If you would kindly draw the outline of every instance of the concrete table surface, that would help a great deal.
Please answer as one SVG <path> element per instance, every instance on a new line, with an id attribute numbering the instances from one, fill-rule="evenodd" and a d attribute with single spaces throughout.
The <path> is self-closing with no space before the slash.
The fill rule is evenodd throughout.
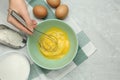
<path id="1" fill-rule="evenodd" d="M 68 4 L 70 8 L 71 13 L 74 18 L 74 19 L 81 29 L 84 30 L 84 31 L 94 44 L 96 46 L 97 50 L 96 52 L 78 67 L 67 75 L 61 80 L 120 80 L 120 0 L 62 0 L 62 3 Z M 0 24 L 5 24 L 10 26 L 15 29 L 17 29 L 6 22 L 8 5 L 8 0 L 3 0 L 0 4 Z M 6 51 L 11 50 L 11 49 L 2 45 L 0 45 L 0 54 L 1 54 Z M 20 49 L 21 52 L 26 51 L 26 48 L 22 48 L 24 49 Z"/>

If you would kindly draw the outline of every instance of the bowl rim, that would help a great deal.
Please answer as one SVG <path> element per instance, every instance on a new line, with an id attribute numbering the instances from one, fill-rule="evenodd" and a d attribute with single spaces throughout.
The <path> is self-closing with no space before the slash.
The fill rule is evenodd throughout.
<path id="1" fill-rule="evenodd" d="M 78 45 L 78 41 L 77 36 L 75 32 L 70 26 L 70 25 L 67 24 L 67 23 L 61 20 L 55 19 L 49 19 L 42 21 L 36 25 L 39 25 L 44 22 L 49 21 L 58 21 L 63 23 L 67 25 L 68 26 L 69 26 L 69 29 L 70 27 L 73 32 L 76 38 L 76 46 L 74 47 L 76 47 L 74 51 L 75 51 L 73 57 L 64 65 L 57 67 L 52 67 L 52 68 L 44 66 L 40 64 L 35 60 L 33 58 L 31 55 L 30 51 L 29 50 L 28 41 L 29 43 L 29 36 L 27 39 L 27 50 L 29 55 L 33 62 L 39 66 L 39 67 L 50 70 L 56 70 L 64 68 L 66 66 L 71 63 L 76 56 L 77 55 Z"/>

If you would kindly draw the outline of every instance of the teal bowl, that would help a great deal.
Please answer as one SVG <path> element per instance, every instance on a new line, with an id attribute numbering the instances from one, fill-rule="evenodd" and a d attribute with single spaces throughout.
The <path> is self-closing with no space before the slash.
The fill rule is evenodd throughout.
<path id="1" fill-rule="evenodd" d="M 70 63 L 71 61 L 72 63 L 72 61 L 76 55 L 78 47 L 78 43 L 76 35 L 72 28 L 67 24 L 64 22 L 60 20 L 54 19 L 50 19 L 46 20 L 42 22 L 39 24 L 38 25 L 36 28 L 36 29 L 42 31 L 40 32 L 45 32 L 54 26 L 54 27 L 62 29 L 63 31 L 67 33 L 69 41 L 70 41 L 70 47 L 68 53 L 63 57 L 59 59 L 50 59 L 45 57 L 40 51 L 38 47 L 38 43 L 39 37 L 42 35 L 39 32 L 35 31 L 32 36 L 30 36 L 28 37 L 27 46 L 28 52 L 30 56 L 34 63 L 35 63 L 39 66 L 45 69 L 53 70 L 60 69 L 64 67 Z"/>

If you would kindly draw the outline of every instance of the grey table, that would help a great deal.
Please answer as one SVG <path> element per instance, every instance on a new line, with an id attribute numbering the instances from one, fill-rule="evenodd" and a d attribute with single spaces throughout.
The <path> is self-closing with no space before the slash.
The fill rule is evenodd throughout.
<path id="1" fill-rule="evenodd" d="M 78 67 L 62 79 L 63 80 L 120 80 L 120 0 L 62 0 L 62 3 L 65 3 L 69 5 L 71 12 L 74 17 L 74 19 L 81 29 L 85 30 L 84 31 L 88 36 L 94 44 L 96 46 L 97 50 L 93 55 Z M 4 24 L 8 25 L 14 29 L 17 29 L 11 25 L 7 23 L 6 18 L 7 18 L 8 0 L 3 0 L 0 4 L 0 24 Z M 1 54 L 6 51 L 11 49 L 2 45 L 0 45 L 0 54 Z M 24 49 L 20 49 L 21 52 L 26 50 L 26 48 L 22 48 Z"/>

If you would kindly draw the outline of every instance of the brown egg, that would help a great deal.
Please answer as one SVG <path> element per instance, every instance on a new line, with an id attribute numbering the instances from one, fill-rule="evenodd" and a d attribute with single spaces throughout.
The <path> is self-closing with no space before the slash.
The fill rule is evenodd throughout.
<path id="1" fill-rule="evenodd" d="M 64 19 L 68 14 L 69 10 L 67 5 L 63 4 L 61 5 L 57 8 L 55 12 L 55 16 L 59 19 Z"/>
<path id="2" fill-rule="evenodd" d="M 47 2 L 51 7 L 55 8 L 59 6 L 61 1 L 59 0 L 47 0 Z"/>
<path id="3" fill-rule="evenodd" d="M 36 5 L 33 9 L 34 16 L 37 18 L 42 19 L 40 18 L 45 18 L 46 17 L 48 12 L 47 11 L 46 7 L 45 7 L 41 5 Z"/>

